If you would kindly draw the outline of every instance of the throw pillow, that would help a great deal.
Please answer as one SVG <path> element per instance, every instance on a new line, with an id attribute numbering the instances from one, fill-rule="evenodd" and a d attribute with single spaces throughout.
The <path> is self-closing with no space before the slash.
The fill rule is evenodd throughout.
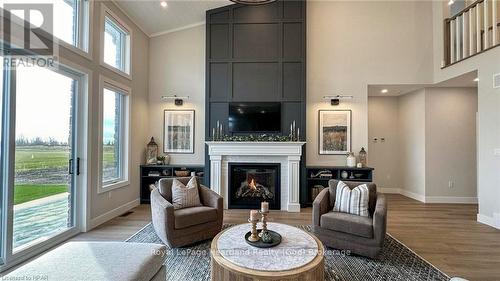
<path id="1" fill-rule="evenodd" d="M 196 177 L 192 177 L 189 182 L 185 185 L 175 178 L 172 183 L 172 203 L 175 209 L 179 209 L 193 207 L 201 206 L 198 187 L 198 183 Z"/>
<path id="2" fill-rule="evenodd" d="M 336 189 L 336 196 L 333 211 L 338 212 L 342 212 L 362 216 L 368 217 L 369 215 L 368 207 L 369 199 L 369 190 L 367 185 L 365 184 L 360 185 L 351 190 L 344 182 L 340 181 L 339 182 Z"/>

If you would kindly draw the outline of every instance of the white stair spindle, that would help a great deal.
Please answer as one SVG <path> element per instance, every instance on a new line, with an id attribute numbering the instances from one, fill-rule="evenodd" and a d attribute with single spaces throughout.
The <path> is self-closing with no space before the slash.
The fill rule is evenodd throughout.
<path id="1" fill-rule="evenodd" d="M 462 37 L 461 35 L 462 43 L 462 57 L 465 58 L 469 56 L 469 38 L 468 34 L 469 28 L 469 19 L 468 12 L 465 12 L 462 17 Z"/>
<path id="2" fill-rule="evenodd" d="M 498 31 L 497 23 L 498 17 L 498 0 L 491 0 L 492 8 L 492 45 L 494 46 L 498 44 L 499 44 Z"/>
<path id="3" fill-rule="evenodd" d="M 460 29 L 460 25 L 461 19 L 463 17 L 457 17 L 455 21 L 456 25 L 455 29 L 456 35 L 456 52 L 455 50 L 456 56 L 456 60 L 458 61 L 462 59 L 462 54 L 461 50 L 462 50 L 461 44 L 462 46 L 462 41 Z"/>
<path id="4" fill-rule="evenodd" d="M 480 3 L 476 6 L 475 11 L 476 9 L 476 52 L 481 52 L 482 50 L 482 46 L 481 42 L 482 38 L 481 29 L 482 22 L 481 21 L 481 16 L 482 4 Z"/>
<path id="5" fill-rule="evenodd" d="M 483 3 L 484 11 L 483 15 L 484 21 L 484 49 L 488 49 L 489 47 L 489 2 L 488 0 L 484 0 L 484 5 Z"/>
<path id="6" fill-rule="evenodd" d="M 475 53 L 474 48 L 475 48 L 474 33 L 474 25 L 475 21 L 474 16 L 475 13 L 474 8 L 471 8 L 468 13 L 468 17 L 469 27 L 468 32 L 469 38 L 468 36 L 469 46 L 469 56 L 471 56 Z"/>
<path id="7" fill-rule="evenodd" d="M 451 20 L 450 23 L 450 62 L 453 63 L 456 61 L 455 52 L 455 29 L 456 25 L 455 24 L 455 20 Z"/>

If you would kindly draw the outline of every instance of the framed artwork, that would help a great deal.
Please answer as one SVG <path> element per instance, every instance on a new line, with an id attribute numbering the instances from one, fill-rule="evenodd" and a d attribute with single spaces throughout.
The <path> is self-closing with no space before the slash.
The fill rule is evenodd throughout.
<path id="1" fill-rule="evenodd" d="M 319 110 L 319 154 L 328 155 L 345 155 L 351 151 L 351 110 Z"/>
<path id="2" fill-rule="evenodd" d="M 164 110 L 164 153 L 194 153 L 194 124 L 195 110 Z"/>

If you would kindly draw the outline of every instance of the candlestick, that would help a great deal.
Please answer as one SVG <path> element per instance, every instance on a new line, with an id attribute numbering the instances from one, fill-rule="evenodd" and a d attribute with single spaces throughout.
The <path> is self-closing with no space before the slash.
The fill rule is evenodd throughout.
<path id="1" fill-rule="evenodd" d="M 269 202 L 267 202 L 263 201 L 261 204 L 261 212 L 263 213 L 267 213 L 269 210 Z"/>
<path id="2" fill-rule="evenodd" d="M 213 128 L 212 133 L 213 140 L 217 140 L 215 133 L 215 128 Z"/>
<path id="3" fill-rule="evenodd" d="M 249 221 L 251 224 L 252 225 L 251 234 L 248 238 L 249 241 L 254 242 L 258 241 L 260 239 L 258 235 L 257 229 L 257 225 L 258 219 L 256 220 L 249 219 Z"/>
<path id="4" fill-rule="evenodd" d="M 261 234 L 265 232 L 266 230 L 267 232 L 267 217 L 269 213 L 267 212 L 261 212 L 262 231 L 261 232 L 259 235 L 260 238 Z"/>

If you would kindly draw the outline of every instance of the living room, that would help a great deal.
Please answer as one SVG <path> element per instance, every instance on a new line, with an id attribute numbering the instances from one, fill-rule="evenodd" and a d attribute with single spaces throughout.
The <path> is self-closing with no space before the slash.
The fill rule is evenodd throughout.
<path id="1" fill-rule="evenodd" d="M 497 280 L 500 275 L 500 219 L 498 179 L 500 64 L 500 5 L 497 0 L 461 1 L 298 1 L 270 0 L 198 1 L 123 1 L 61 0 L 20 2 L 8 0 L 1 3 L 2 110 L 1 173 L 0 276 L 6 280 L 149 280 L 456 280 Z"/>

